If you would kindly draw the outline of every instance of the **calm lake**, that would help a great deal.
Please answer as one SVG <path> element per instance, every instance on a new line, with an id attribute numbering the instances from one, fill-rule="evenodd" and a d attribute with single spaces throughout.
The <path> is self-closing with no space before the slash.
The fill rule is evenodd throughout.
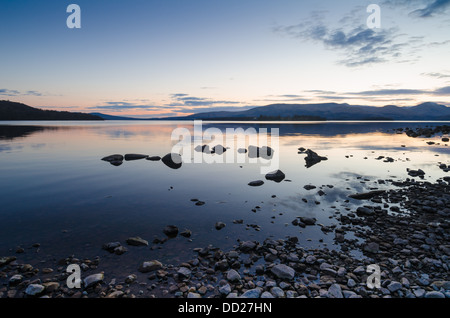
<path id="1" fill-rule="evenodd" d="M 30 262 L 54 260 L 72 255 L 89 258 L 97 256 L 113 261 L 121 268 L 136 268 L 136 264 L 146 259 L 158 259 L 167 263 L 184 261 L 193 255 L 193 248 L 211 245 L 226 249 L 236 245 L 238 240 L 263 240 L 269 236 L 275 239 L 296 236 L 304 247 L 319 247 L 338 248 L 333 241 L 334 236 L 321 232 L 320 226 L 298 227 L 290 223 L 297 217 L 304 216 L 316 218 L 318 224 L 329 225 L 337 223 L 336 216 L 354 211 L 361 202 L 348 198 L 348 195 L 373 189 L 389 189 L 392 184 L 378 180 L 403 180 L 409 177 L 406 169 L 423 169 L 426 173 L 424 180 L 433 181 L 449 174 L 439 168 L 439 163 L 450 164 L 450 148 L 438 138 L 412 138 L 396 132 L 394 128 L 435 126 L 449 123 L 421 122 L 319 122 L 297 123 L 203 123 L 203 130 L 214 127 L 225 134 L 226 128 L 267 129 L 269 136 L 272 129 L 279 129 L 278 147 L 274 147 L 280 168 L 287 178 L 279 183 L 267 180 L 260 170 L 265 162 L 184 163 L 180 169 L 171 169 L 162 162 L 145 160 L 125 161 L 118 167 L 100 159 L 111 154 L 143 154 L 162 157 L 171 152 L 177 141 L 170 139 L 175 128 L 186 128 L 194 134 L 193 122 L 127 121 L 107 121 L 103 122 L 0 122 L 0 256 L 15 254 L 16 247 L 23 247 Z M 167 225 L 175 225 L 182 231 L 187 228 L 193 232 L 190 238 L 179 236 L 153 248 L 129 248 L 127 260 L 102 250 L 103 243 L 119 241 L 124 245 L 128 237 L 139 236 L 151 242 L 156 238 L 164 239 L 163 228 Z M 305 164 L 305 154 L 298 154 L 299 147 L 312 150 L 329 159 L 307 168 Z M 248 183 L 255 180 L 264 180 L 264 186 L 250 187 Z M 227 224 L 222 230 L 216 230 L 215 224 L 219 221 Z M 214 140 L 210 146 L 218 144 L 228 146 L 225 140 Z M 206 202 L 201 206 L 196 206 L 192 198 Z M 391 157 L 394 162 L 386 162 L 379 156 Z M 31 245 L 40 243 L 39 254 Z M 304 185 L 315 185 L 316 189 L 306 190 Z M 243 220 L 243 224 L 234 224 L 233 220 Z"/>

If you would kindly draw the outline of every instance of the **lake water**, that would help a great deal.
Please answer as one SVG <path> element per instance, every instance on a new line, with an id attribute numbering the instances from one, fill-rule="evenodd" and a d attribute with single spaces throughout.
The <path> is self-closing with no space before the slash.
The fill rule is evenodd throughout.
<path id="1" fill-rule="evenodd" d="M 411 138 L 395 132 L 393 128 L 435 126 L 443 123 L 393 122 L 323 122 L 299 123 L 203 123 L 203 129 L 216 128 L 223 132 L 228 128 L 253 128 L 257 131 L 279 129 L 278 145 L 275 149 L 280 169 L 286 174 L 286 180 L 278 183 L 266 180 L 260 169 L 268 162 L 186 163 L 179 169 L 171 169 L 162 163 L 145 160 L 125 161 L 119 167 L 100 160 L 107 155 L 132 153 L 163 156 L 171 152 L 177 142 L 170 139 L 175 128 L 186 128 L 194 134 L 193 122 L 107 121 L 102 122 L 0 122 L 0 256 L 13 254 L 18 246 L 25 248 L 25 256 L 32 262 L 54 260 L 72 255 L 89 258 L 97 256 L 116 262 L 118 268 L 135 270 L 142 260 L 157 259 L 168 263 L 188 260 L 194 253 L 192 249 L 210 244 L 226 249 L 236 245 L 238 240 L 262 240 L 268 237 L 276 239 L 295 235 L 304 247 L 319 247 L 338 248 L 334 243 L 334 234 L 325 234 L 316 226 L 301 228 L 290 223 L 298 216 L 316 217 L 318 224 L 329 225 L 337 223 L 336 216 L 355 210 L 359 202 L 348 198 L 348 194 L 392 187 L 390 183 L 378 183 L 381 179 L 403 180 L 408 177 L 407 168 L 425 170 L 425 179 L 432 182 L 448 174 L 439 168 L 439 163 L 450 164 L 450 149 L 438 138 Z M 164 238 L 163 229 L 167 225 L 175 225 L 181 230 L 188 229 L 192 231 L 191 239 L 179 236 L 153 248 L 130 248 L 126 256 L 110 255 L 101 249 L 104 243 L 118 241 L 124 245 L 128 237 L 139 236 L 151 242 L 155 238 Z M 300 146 L 329 158 L 309 168 L 305 166 L 305 154 L 297 154 Z M 248 182 L 262 179 L 266 183 L 259 187 L 249 187 Z M 217 221 L 225 222 L 226 227 L 219 231 L 214 228 Z M 377 160 L 378 156 L 393 157 L 394 163 Z M 203 206 L 195 206 L 194 198 L 206 202 Z M 30 246 L 35 243 L 40 243 L 39 254 Z M 318 187 L 313 190 L 303 189 L 308 183 Z M 228 146 L 224 141 L 216 140 L 211 145 L 220 144 Z M 233 224 L 235 219 L 242 219 L 244 224 Z M 326 195 L 318 195 L 320 189 Z M 427 145 L 430 140 L 437 144 Z"/>

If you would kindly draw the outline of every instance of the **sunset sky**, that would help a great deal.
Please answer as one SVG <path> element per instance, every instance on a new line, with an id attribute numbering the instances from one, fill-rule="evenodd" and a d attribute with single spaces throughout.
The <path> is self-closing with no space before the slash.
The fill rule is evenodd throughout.
<path id="1" fill-rule="evenodd" d="M 90 0 L 54 1 L 0 0 L 0 98 L 21 102 L 35 107 L 70 111 L 97 112 L 122 116 L 148 117 L 177 116 L 213 110 L 230 110 L 279 103 L 311 103 L 332 102 L 380 106 L 391 104 L 413 106 L 425 101 L 434 101 L 450 106 L 450 0 L 314 1 L 284 0 Z M 81 29 L 69 29 L 66 24 L 68 4 L 77 3 L 81 9 Z M 366 8 L 371 4 L 378 4 L 381 9 L 381 29 L 370 29 L 366 22 L 369 15 Z"/>

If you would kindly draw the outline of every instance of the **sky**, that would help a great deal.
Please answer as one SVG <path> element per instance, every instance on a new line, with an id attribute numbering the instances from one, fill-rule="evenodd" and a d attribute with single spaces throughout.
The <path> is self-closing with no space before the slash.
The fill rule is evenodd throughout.
<path id="1" fill-rule="evenodd" d="M 240 110 L 276 103 L 326 103 L 330 102 L 377 106 L 391 105 L 411 106 L 430 101 L 450 106 L 450 0 L 344 0 L 340 1 L 262 0 L 50 0 L 0 0 L 0 100 L 10 100 L 45 109 L 103 113 L 120 116 L 153 117 L 183 116 L 200 112 L 222 110 Z M 80 28 L 69 28 L 66 20 L 74 21 L 67 7 L 76 3 L 80 9 Z M 379 20 L 372 20 L 374 11 L 366 10 L 375 3 L 380 10 Z M 367 20 L 379 22 L 379 28 L 375 28 Z"/>

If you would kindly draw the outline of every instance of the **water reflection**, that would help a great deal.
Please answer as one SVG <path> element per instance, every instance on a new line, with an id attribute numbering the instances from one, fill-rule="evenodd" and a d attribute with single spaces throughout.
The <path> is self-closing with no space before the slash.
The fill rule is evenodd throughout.
<path id="1" fill-rule="evenodd" d="M 150 240 L 160 236 L 165 226 L 172 224 L 192 232 L 191 242 L 180 236 L 168 242 L 160 249 L 130 252 L 136 257 L 162 259 L 189 254 L 193 248 L 210 244 L 225 248 L 233 246 L 238 238 L 244 240 L 262 240 L 268 237 L 282 238 L 287 235 L 298 236 L 304 246 L 334 246 L 332 235 L 327 236 L 317 227 L 302 229 L 290 225 L 293 219 L 299 216 L 315 217 L 324 226 L 336 224 L 337 213 L 343 215 L 360 203 L 347 197 L 351 194 L 393 187 L 387 179 L 400 180 L 408 178 L 407 169 L 423 169 L 426 173 L 424 179 L 432 182 L 446 174 L 437 163 L 450 164 L 449 149 L 443 145 L 427 145 L 422 138 L 412 138 L 393 132 L 393 128 L 432 125 L 415 123 L 322 123 L 288 124 L 203 123 L 203 130 L 215 127 L 225 134 L 227 128 L 267 128 L 269 135 L 271 128 L 280 128 L 279 149 L 273 149 L 280 159 L 279 168 L 286 177 L 280 182 L 266 182 L 259 188 L 248 187 L 248 182 L 255 180 L 265 180 L 259 169 L 262 162 L 189 163 L 163 157 L 171 154 L 175 142 L 170 137 L 175 128 L 187 128 L 194 135 L 192 122 L 124 122 L 73 123 L 47 123 L 0 125 L 0 173 L 1 177 L 0 254 L 6 253 L 17 245 L 30 245 L 37 242 L 51 255 L 66 256 L 79 253 L 96 256 L 105 242 L 125 241 L 128 237 L 137 236 Z M 305 168 L 305 154 L 298 153 L 299 146 L 309 149 L 328 159 Z M 120 167 L 115 168 L 101 159 L 112 154 L 121 154 Z M 124 161 L 125 154 L 147 154 L 149 158 L 133 161 Z M 218 231 L 213 227 L 219 221 L 226 223 L 226 227 Z M 218 141 L 214 140 L 210 146 L 222 145 L 227 148 L 226 140 Z M 258 224 L 255 228 L 232 223 L 243 219 L 243 224 Z M 380 156 L 393 158 L 392 163 L 375 159 Z M 315 191 L 303 189 L 306 184 L 316 185 Z M 201 205 L 193 204 L 193 198 L 202 201 Z M 192 145 L 192 156 L 197 153 Z"/>

